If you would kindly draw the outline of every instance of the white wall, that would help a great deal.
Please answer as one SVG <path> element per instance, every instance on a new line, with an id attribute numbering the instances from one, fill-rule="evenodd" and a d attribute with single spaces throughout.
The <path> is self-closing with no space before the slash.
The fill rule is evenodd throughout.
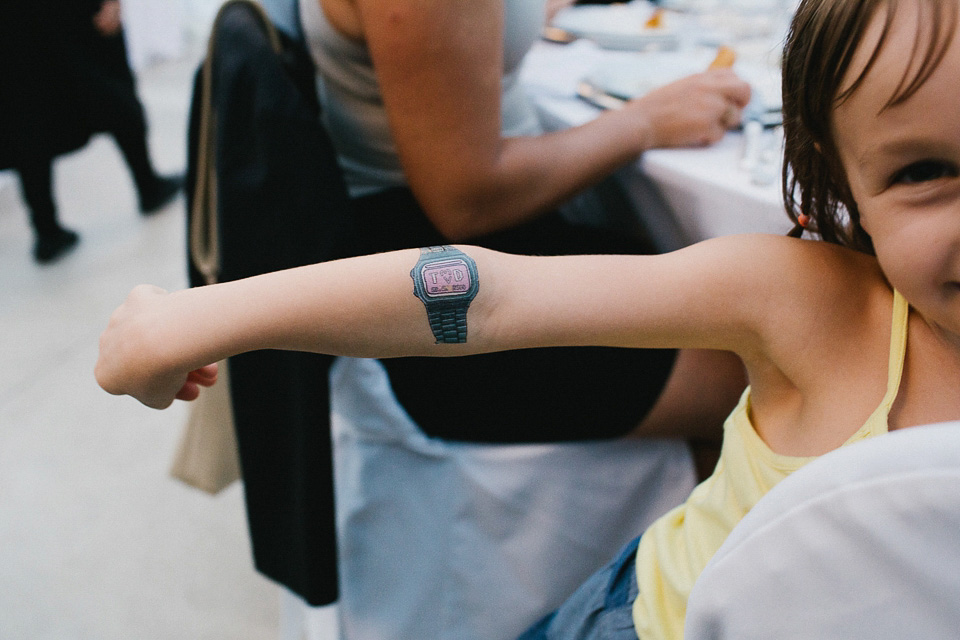
<path id="1" fill-rule="evenodd" d="M 121 8 L 130 65 L 135 70 L 141 70 L 153 63 L 176 58 L 182 54 L 185 40 L 185 3 L 189 0 L 121 0 Z"/>
<path id="2" fill-rule="evenodd" d="M 150 64 L 179 57 L 187 47 L 206 42 L 214 17 L 225 0 L 121 0 L 124 24 L 131 66 L 136 70 L 141 70 Z"/>
<path id="3" fill-rule="evenodd" d="M 223 4 L 225 0 L 181 0 L 184 5 L 184 17 L 187 37 L 195 41 L 205 42 L 219 7 Z"/>

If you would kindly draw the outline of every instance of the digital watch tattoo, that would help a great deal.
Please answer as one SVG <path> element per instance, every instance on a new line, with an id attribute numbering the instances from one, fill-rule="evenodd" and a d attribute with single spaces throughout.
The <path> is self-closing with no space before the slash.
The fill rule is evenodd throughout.
<path id="1" fill-rule="evenodd" d="M 455 248 L 445 245 L 421 248 L 420 258 L 410 274 L 414 282 L 414 295 L 424 303 L 429 323 L 437 343 L 466 343 L 467 331 L 467 309 L 477 293 L 479 286 L 476 264 L 472 258 Z"/>

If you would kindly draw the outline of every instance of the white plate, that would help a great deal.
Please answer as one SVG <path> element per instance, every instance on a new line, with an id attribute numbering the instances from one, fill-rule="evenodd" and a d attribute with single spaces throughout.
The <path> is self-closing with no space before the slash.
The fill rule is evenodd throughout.
<path id="1" fill-rule="evenodd" d="M 661 27 L 651 28 L 644 26 L 653 13 L 655 7 L 645 2 L 633 2 L 628 4 L 600 5 L 583 5 L 570 7 L 559 12 L 553 21 L 552 26 L 567 32 L 577 37 L 592 40 L 603 48 L 621 50 L 671 49 L 678 47 L 680 42 L 677 22 L 681 17 L 669 13 L 664 16 L 664 23 Z"/>

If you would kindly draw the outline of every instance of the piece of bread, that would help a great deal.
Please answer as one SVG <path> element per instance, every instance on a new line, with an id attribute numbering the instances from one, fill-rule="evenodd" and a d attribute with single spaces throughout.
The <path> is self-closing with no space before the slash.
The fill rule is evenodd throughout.
<path id="1" fill-rule="evenodd" d="M 713 61 L 709 65 L 708 69 L 724 69 L 732 67 L 736 59 L 736 53 L 732 48 L 724 45 L 719 47 L 717 54 Z"/>

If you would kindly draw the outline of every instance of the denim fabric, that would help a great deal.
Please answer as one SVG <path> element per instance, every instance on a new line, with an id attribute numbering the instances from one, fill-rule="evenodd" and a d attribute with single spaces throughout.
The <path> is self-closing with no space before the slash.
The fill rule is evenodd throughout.
<path id="1" fill-rule="evenodd" d="M 624 547 L 615 559 L 591 577 L 565 602 L 555 611 L 542 619 L 521 636 L 518 640 L 637 640 L 632 618 L 632 605 L 638 594 L 635 566 L 639 536 Z"/>

